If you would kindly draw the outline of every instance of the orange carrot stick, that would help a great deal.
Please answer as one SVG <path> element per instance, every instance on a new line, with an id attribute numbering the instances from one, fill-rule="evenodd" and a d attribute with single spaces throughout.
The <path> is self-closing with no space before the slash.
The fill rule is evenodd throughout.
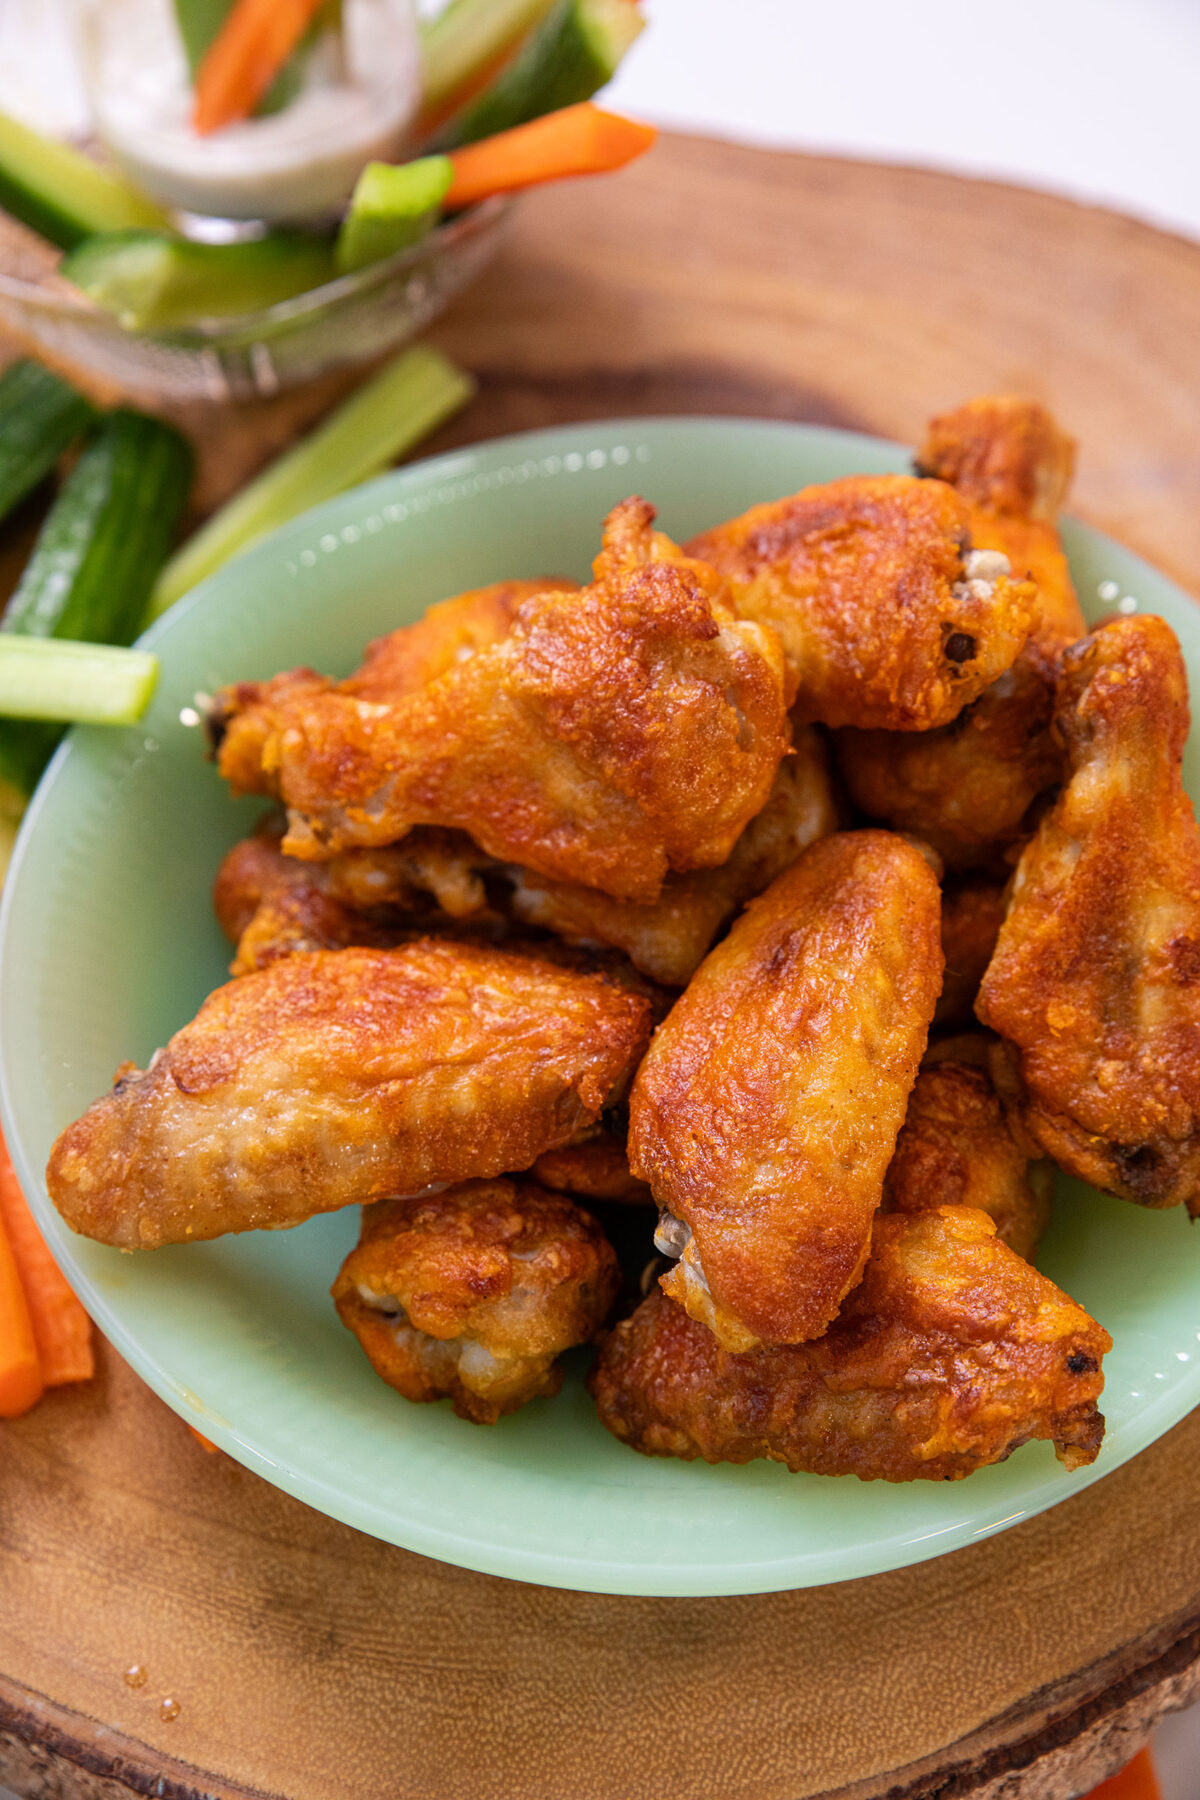
<path id="1" fill-rule="evenodd" d="M 189 1425 L 187 1429 L 196 1441 L 206 1452 L 217 1455 L 221 1454 L 219 1447 L 201 1433 L 194 1427 Z"/>
<path id="2" fill-rule="evenodd" d="M 0 1225 L 0 1418 L 16 1418 L 34 1405 L 43 1393 L 43 1382 L 29 1313 L 17 1268 L 6 1234 Z"/>
<path id="3" fill-rule="evenodd" d="M 92 1378 L 94 1370 L 91 1322 L 54 1261 L 19 1186 L 3 1139 L 0 1135 L 0 1226 L 5 1232 L 25 1296 L 44 1385 L 50 1387 Z"/>
<path id="4" fill-rule="evenodd" d="M 444 203 L 448 209 L 459 209 L 493 195 L 567 177 L 608 172 L 626 164 L 649 149 L 657 137 L 655 129 L 602 110 L 587 102 L 565 108 L 450 153 L 454 176 Z"/>
<path id="5" fill-rule="evenodd" d="M 1144 1747 L 1126 1767 L 1094 1789 L 1087 1800 L 1162 1800 L 1150 1750 Z"/>
<path id="6" fill-rule="evenodd" d="M 236 0 L 208 50 L 196 74 L 193 124 L 198 133 L 205 134 L 250 116 L 298 44 L 324 0 Z"/>

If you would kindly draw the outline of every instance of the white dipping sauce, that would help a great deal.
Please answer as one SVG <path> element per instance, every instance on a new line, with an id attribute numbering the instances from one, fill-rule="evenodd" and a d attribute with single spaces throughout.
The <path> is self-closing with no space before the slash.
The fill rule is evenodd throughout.
<path id="1" fill-rule="evenodd" d="M 301 92 L 280 113 L 231 125 L 202 138 L 190 124 L 194 99 L 171 0 L 94 0 L 82 10 L 83 45 L 97 133 L 131 178 L 159 200 L 182 210 L 224 218 L 299 221 L 327 215 L 346 199 L 366 162 L 398 155 L 420 100 L 421 68 L 419 41 L 411 0 L 344 0 L 342 44 L 327 34 L 310 55 Z"/>

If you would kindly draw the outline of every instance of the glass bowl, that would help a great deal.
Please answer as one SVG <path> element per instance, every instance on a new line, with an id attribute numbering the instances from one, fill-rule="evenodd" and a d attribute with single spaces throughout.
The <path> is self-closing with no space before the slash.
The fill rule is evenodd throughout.
<path id="1" fill-rule="evenodd" d="M 8 233 L 0 237 L 0 323 L 38 350 L 125 389 L 164 399 L 219 401 L 265 397 L 344 365 L 362 362 L 401 345 L 422 330 L 479 273 L 496 250 L 512 208 L 511 200 L 488 200 L 439 226 L 421 243 L 294 298 L 244 316 L 200 321 L 186 330 L 157 333 L 130 332 L 52 273 L 37 272 L 35 259 L 10 249 Z"/>

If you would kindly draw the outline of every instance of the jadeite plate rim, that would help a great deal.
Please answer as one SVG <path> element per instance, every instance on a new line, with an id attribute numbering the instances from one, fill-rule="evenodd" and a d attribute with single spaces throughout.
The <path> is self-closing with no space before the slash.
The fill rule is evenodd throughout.
<path id="1" fill-rule="evenodd" d="M 97 1324 L 139 1376 L 177 1413 L 245 1466 L 304 1503 L 371 1536 L 467 1569 L 574 1590 L 636 1595 L 710 1596 L 775 1591 L 858 1578 L 910 1565 L 1002 1531 L 1081 1492 L 1146 1448 L 1200 1402 L 1200 1357 L 1111 1441 L 1093 1466 L 1064 1480 L 1057 1468 L 1040 1478 L 1032 1468 L 1021 1505 L 998 1518 L 987 1504 L 970 1505 L 971 1480 L 953 1487 L 964 1499 L 963 1517 L 933 1531 L 882 1533 L 866 1544 L 805 1550 L 759 1563 L 745 1557 L 725 1562 L 595 1558 L 579 1552 L 521 1548 L 399 1517 L 395 1504 L 336 1484 L 279 1456 L 260 1430 L 248 1436 L 146 1350 L 121 1304 L 93 1280 L 76 1253 L 77 1240 L 61 1223 L 46 1197 L 39 1171 L 27 1151 L 13 1095 L 16 1051 L 7 1034 L 0 1044 L 0 1113 L 17 1174 L 53 1247 Z M 608 446 L 635 439 L 666 442 L 682 427 L 693 440 L 749 431 L 828 450 L 854 470 L 856 453 L 879 467 L 883 457 L 902 467 L 906 447 L 858 433 L 782 421 L 684 415 L 582 422 L 514 434 L 405 467 L 323 505 L 283 528 L 197 588 L 138 640 L 146 649 L 168 644 L 179 625 L 220 590 L 252 587 L 256 573 L 300 555 L 322 530 L 342 530 L 368 499 L 375 508 L 469 471 L 482 474 L 511 463 L 520 454 L 581 456 L 580 444 Z M 30 847 L 44 825 L 50 830 L 62 783 L 76 753 L 73 739 L 62 745 L 22 824 L 0 908 L 0 1001 L 10 948 L 8 936 Z M 1106 535 L 1072 522 L 1073 540 L 1107 552 L 1194 607 L 1195 602 L 1166 577 Z M 797 1508 L 797 1537 L 803 1541 L 804 1516 Z"/>

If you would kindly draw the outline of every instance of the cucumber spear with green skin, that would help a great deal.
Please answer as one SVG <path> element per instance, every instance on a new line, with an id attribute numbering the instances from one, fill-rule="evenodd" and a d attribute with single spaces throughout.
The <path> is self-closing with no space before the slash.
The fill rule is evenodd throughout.
<path id="1" fill-rule="evenodd" d="M 61 455 L 97 419 L 93 406 L 66 382 L 34 361 L 24 360 L 13 363 L 0 378 L 0 521 L 50 473 Z"/>
<path id="2" fill-rule="evenodd" d="M 332 247 L 321 237 L 278 231 L 248 241 L 220 244 L 186 240 L 163 234 L 135 232 L 100 235 L 87 239 L 65 258 L 59 272 L 115 315 L 126 329 L 160 331 L 185 328 L 201 319 L 248 315 L 326 283 L 334 273 Z"/>
<path id="3" fill-rule="evenodd" d="M 62 488 L 45 521 L 24 574 L 0 622 L 0 664 L 5 658 L 4 637 L 84 640 L 96 646 L 129 644 L 143 627 L 152 588 L 167 557 L 192 477 L 192 453 L 185 439 L 165 423 L 128 409 L 109 415 Z M 20 812 L 62 734 L 60 725 L 41 721 L 79 715 L 62 709 L 79 698 L 80 661 L 24 663 L 16 652 L 12 678 L 41 681 L 34 694 L 42 717 L 0 717 L 0 811 Z M 69 685 L 56 700 L 54 682 L 60 675 Z M 107 704 L 103 694 L 97 696 L 90 717 Z M 0 698 L 0 715 L 15 710 Z"/>

